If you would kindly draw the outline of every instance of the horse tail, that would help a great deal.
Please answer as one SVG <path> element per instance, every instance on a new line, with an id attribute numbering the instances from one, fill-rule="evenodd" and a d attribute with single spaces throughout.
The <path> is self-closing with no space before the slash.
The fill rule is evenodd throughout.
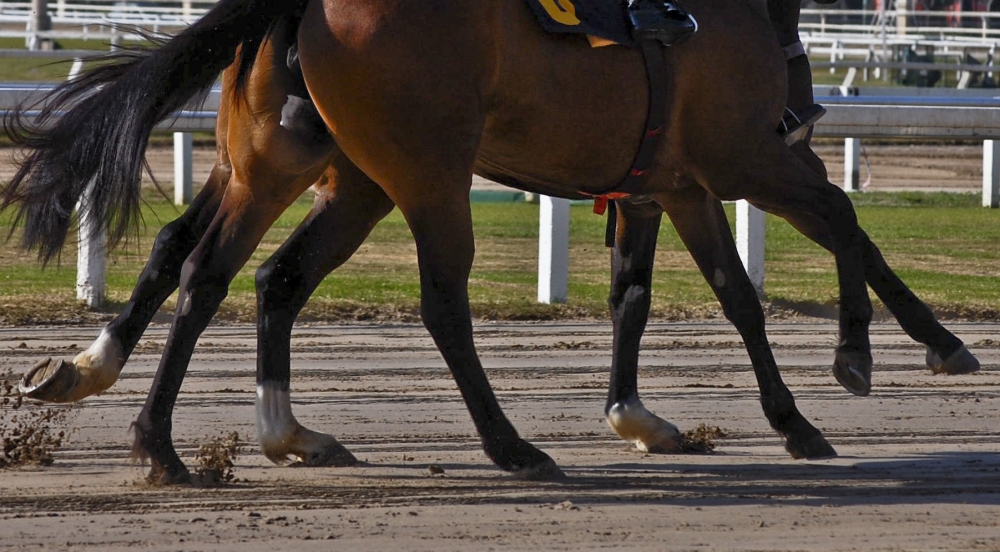
<path id="1" fill-rule="evenodd" d="M 13 142 L 29 152 L 18 160 L 18 170 L 8 185 L 0 191 L 0 213 L 16 205 L 13 228 L 24 226 L 21 242 L 23 249 L 37 249 L 40 260 L 49 262 L 64 246 L 74 207 L 91 221 L 94 234 L 106 233 L 112 246 L 138 227 L 141 173 L 148 168 L 144 156 L 150 133 L 156 125 L 198 95 L 207 91 L 224 69 L 240 55 L 238 88 L 241 92 L 260 46 L 276 23 L 298 19 L 308 0 L 221 0 L 204 17 L 159 47 L 116 52 L 103 57 L 108 63 L 89 69 L 77 78 L 62 84 L 47 96 L 45 105 L 30 122 L 23 105 L 5 117 L 4 129 Z"/>

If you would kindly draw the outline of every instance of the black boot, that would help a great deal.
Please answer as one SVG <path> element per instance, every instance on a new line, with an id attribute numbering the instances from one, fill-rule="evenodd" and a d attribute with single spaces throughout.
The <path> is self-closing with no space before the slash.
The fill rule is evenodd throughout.
<path id="1" fill-rule="evenodd" d="M 633 27 L 633 37 L 637 40 L 658 40 L 666 45 L 678 44 L 690 37 L 697 29 L 697 24 L 693 18 L 677 4 L 669 0 L 629 0 L 628 11 Z"/>

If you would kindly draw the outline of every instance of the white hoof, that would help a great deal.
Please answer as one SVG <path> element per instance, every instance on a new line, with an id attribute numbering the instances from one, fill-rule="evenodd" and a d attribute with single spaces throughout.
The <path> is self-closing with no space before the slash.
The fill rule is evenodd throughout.
<path id="1" fill-rule="evenodd" d="M 50 402 L 74 402 L 107 390 L 116 382 L 125 363 L 124 353 L 119 343 L 105 329 L 89 348 L 76 356 L 72 362 L 46 360 L 25 374 L 19 385 L 21 393 L 30 398 Z"/>
<path id="2" fill-rule="evenodd" d="M 665 454 L 680 452 L 682 441 L 681 435 L 677 427 L 672 424 L 648 411 L 638 398 L 627 402 L 616 403 L 609 411 L 607 417 L 608 423 L 615 432 L 626 441 L 634 443 L 639 450 L 645 452 Z"/>
<path id="3" fill-rule="evenodd" d="M 307 429 L 297 422 L 291 410 L 289 391 L 280 389 L 278 385 L 264 384 L 258 386 L 256 407 L 258 439 L 263 453 L 269 460 L 278 465 L 294 463 L 306 466 L 352 466 L 358 463 L 357 459 L 332 436 Z"/>

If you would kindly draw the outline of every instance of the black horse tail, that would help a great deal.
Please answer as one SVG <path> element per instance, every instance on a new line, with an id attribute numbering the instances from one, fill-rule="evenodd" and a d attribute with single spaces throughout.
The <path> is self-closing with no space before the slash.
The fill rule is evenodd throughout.
<path id="1" fill-rule="evenodd" d="M 23 105 L 4 120 L 5 131 L 14 143 L 27 149 L 11 182 L 0 193 L 0 212 L 16 205 L 14 227 L 23 226 L 22 248 L 38 250 L 39 258 L 46 263 L 60 251 L 67 237 L 74 207 L 93 222 L 94 233 L 106 232 L 111 246 L 137 228 L 142 169 L 147 168 L 144 153 L 152 129 L 196 96 L 207 91 L 219 74 L 239 56 L 240 92 L 260 48 L 274 24 L 300 16 L 308 0 L 221 0 L 204 17 L 158 48 L 117 52 L 106 56 L 112 63 L 100 65 L 57 87 L 47 98 L 48 102 L 32 122 L 27 121 Z"/>

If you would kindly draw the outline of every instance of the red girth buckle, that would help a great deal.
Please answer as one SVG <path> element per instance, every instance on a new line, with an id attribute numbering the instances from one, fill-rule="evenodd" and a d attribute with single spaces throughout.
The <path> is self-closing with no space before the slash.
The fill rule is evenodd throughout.
<path id="1" fill-rule="evenodd" d="M 609 199 L 610 200 L 615 200 L 627 198 L 631 194 L 618 192 L 612 192 L 610 193 L 594 196 L 594 205 L 593 212 L 598 215 L 604 215 L 607 209 Z"/>

